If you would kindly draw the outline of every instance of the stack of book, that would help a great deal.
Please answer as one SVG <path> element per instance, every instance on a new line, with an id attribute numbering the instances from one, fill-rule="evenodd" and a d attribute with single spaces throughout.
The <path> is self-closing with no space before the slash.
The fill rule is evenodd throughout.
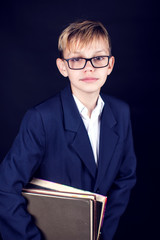
<path id="1" fill-rule="evenodd" d="M 60 184 L 40 179 L 33 179 L 30 183 L 27 188 L 23 189 L 22 194 L 28 201 L 27 207 L 29 212 L 33 217 L 37 226 L 41 231 L 43 235 L 45 240 L 98 240 L 100 235 L 100 230 L 102 225 L 105 208 L 107 200 L 107 197 L 101 195 Z"/>

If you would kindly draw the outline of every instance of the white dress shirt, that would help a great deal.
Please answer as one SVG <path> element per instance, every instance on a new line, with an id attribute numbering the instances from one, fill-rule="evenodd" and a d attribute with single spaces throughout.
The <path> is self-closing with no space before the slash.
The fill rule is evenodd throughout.
<path id="1" fill-rule="evenodd" d="M 92 148 L 96 164 L 98 164 L 99 150 L 99 146 L 100 128 L 100 119 L 102 111 L 104 106 L 104 102 L 101 97 L 102 96 L 99 96 L 96 107 L 94 109 L 92 112 L 91 117 L 88 116 L 88 109 L 73 95 L 75 101 L 78 109 L 83 121 L 85 126 L 88 133 L 88 134 Z"/>

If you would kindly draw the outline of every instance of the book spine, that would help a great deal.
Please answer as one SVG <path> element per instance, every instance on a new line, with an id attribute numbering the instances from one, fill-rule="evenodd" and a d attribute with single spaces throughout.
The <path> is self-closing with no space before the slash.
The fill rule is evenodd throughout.
<path id="1" fill-rule="evenodd" d="M 94 222 L 93 237 L 94 240 L 98 240 L 98 234 L 97 236 L 98 232 L 97 219 L 97 203 L 95 199 L 94 202 L 94 216 L 93 214 Z"/>

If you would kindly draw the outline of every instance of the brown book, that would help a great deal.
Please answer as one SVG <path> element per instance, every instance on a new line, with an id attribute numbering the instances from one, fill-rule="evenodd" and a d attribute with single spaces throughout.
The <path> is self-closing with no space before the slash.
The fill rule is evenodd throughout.
<path id="1" fill-rule="evenodd" d="M 105 208 L 107 197 L 101 195 L 56 183 L 40 179 L 33 179 L 30 183 L 27 188 L 23 189 L 22 195 L 28 200 L 28 210 L 33 217 L 37 226 L 41 231 L 44 237 L 44 239 L 49 240 L 98 240 L 100 234 L 100 230 L 102 225 Z"/>

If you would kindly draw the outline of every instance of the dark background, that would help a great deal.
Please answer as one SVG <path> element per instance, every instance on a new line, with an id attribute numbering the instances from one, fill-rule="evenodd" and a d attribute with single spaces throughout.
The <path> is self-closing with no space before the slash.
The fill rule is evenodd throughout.
<path id="1" fill-rule="evenodd" d="M 0 34 L 0 140 L 0 162 L 2 160 L 9 149 L 16 135 L 23 116 L 27 109 L 53 95 L 66 85 L 67 80 L 60 76 L 55 64 L 56 57 L 58 57 L 57 46 L 57 40 L 61 30 L 65 28 L 67 24 L 78 19 L 88 19 L 101 21 L 107 28 L 111 36 L 112 41 L 113 53 L 116 59 L 114 71 L 108 79 L 106 84 L 103 88 L 103 92 L 113 95 L 126 101 L 130 105 L 132 121 L 135 149 L 137 157 L 137 183 L 131 195 L 131 199 L 126 212 L 122 218 L 116 235 L 115 240 L 159 239 L 158 234 L 158 207 L 157 200 L 159 192 L 158 175 L 160 171 L 160 160 L 159 153 L 160 143 L 158 131 L 159 131 L 159 117 L 160 111 L 159 90 L 160 86 L 159 81 L 159 57 L 158 53 L 159 43 L 158 37 L 159 33 L 159 14 L 158 7 L 154 1 L 142 0 L 132 0 L 92 1 L 88 0 L 56 1 L 18 1 L 14 0 L 1 2 L 0 11 L 0 23 L 1 27 Z"/>

